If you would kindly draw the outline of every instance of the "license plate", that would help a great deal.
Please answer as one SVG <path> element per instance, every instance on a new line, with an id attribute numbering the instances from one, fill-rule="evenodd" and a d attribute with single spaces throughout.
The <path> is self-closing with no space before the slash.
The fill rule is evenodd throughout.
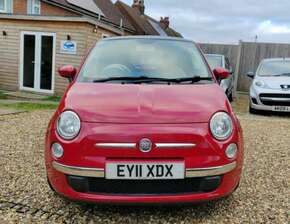
<path id="1" fill-rule="evenodd" d="M 289 112 L 290 112 L 290 107 L 286 106 L 275 106 L 274 109 L 276 111 Z"/>
<path id="2" fill-rule="evenodd" d="M 137 180 L 142 180 L 175 179 L 184 179 L 185 175 L 185 167 L 183 162 L 175 162 L 169 163 L 165 162 L 151 163 L 152 162 L 146 163 L 134 163 L 118 162 L 116 163 L 107 163 L 105 173 L 106 179 L 114 179 Z"/>

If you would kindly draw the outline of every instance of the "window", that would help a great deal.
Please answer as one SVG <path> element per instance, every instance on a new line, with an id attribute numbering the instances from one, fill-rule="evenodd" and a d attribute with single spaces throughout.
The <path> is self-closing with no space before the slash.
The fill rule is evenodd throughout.
<path id="1" fill-rule="evenodd" d="M 260 76 L 267 76 L 265 77 L 274 76 L 279 76 L 290 73 L 290 61 L 288 60 L 266 60 L 262 62 L 258 69 L 257 74 Z"/>
<path id="2" fill-rule="evenodd" d="M 204 78 L 210 78 L 211 76 L 203 59 L 199 51 L 193 43 L 185 41 L 174 40 L 144 39 L 133 38 L 131 39 L 109 40 L 100 41 L 91 52 L 83 67 L 78 79 L 79 82 L 92 82 L 95 80 L 116 77 L 140 77 L 145 76 L 153 78 L 191 78 L 195 76 L 200 76 Z"/>
<path id="3" fill-rule="evenodd" d="M 7 0 L 0 0 L 0 13 L 6 13 L 7 11 Z"/>
<path id="4" fill-rule="evenodd" d="M 13 11 L 13 0 L 0 0 L 0 13 L 12 13 Z"/>
<path id="5" fill-rule="evenodd" d="M 36 15 L 40 15 L 41 9 L 41 5 L 40 0 L 28 0 L 28 6 L 27 4 L 28 10 L 27 9 L 28 13 L 29 14 Z"/>
<path id="6" fill-rule="evenodd" d="M 223 60 L 222 56 L 219 55 L 209 54 L 207 55 L 206 56 L 207 60 L 211 68 L 214 69 L 218 67 L 222 67 L 223 65 Z"/>

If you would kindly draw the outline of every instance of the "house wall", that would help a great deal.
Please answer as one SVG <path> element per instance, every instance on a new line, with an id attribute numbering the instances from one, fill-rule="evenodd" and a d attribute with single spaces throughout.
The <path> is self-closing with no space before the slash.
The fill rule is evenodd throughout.
<path id="1" fill-rule="evenodd" d="M 55 6 L 42 2 L 41 5 L 41 15 L 44 16 L 78 16 L 80 15 L 73 12 Z"/>
<path id="2" fill-rule="evenodd" d="M 100 39 L 103 33 L 106 33 L 112 36 L 116 35 L 108 31 L 101 29 L 103 28 L 99 28 L 97 33 L 93 33 L 94 26 L 87 23 L 75 22 L 54 22 L 40 21 L 10 20 L 0 19 L 0 30 L 4 30 L 7 32 L 7 36 L 3 36 L 0 32 L 0 88 L 10 90 L 19 90 L 20 83 L 19 79 L 20 61 L 20 47 L 21 31 L 56 33 L 56 39 L 55 72 L 55 94 L 61 95 L 67 86 L 68 81 L 58 76 L 57 72 L 57 68 L 63 65 L 69 64 L 78 67 L 86 53 L 96 41 Z M 62 54 L 60 51 L 61 45 L 61 41 L 67 39 L 67 35 L 71 35 L 71 40 L 77 42 L 77 55 Z"/>
<path id="3" fill-rule="evenodd" d="M 27 0 L 13 0 L 13 14 L 23 14 L 21 15 L 27 14 Z"/>
<path id="4" fill-rule="evenodd" d="M 44 2 L 41 2 L 41 15 L 46 16 L 77 16 L 79 15 L 75 13 L 64 9 L 62 8 L 51 5 Z M 13 0 L 13 14 L 26 15 L 27 15 L 27 0 Z"/>

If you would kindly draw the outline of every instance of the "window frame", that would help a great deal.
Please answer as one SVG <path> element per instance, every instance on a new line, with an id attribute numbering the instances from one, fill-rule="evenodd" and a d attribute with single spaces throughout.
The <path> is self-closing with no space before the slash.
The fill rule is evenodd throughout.
<path id="1" fill-rule="evenodd" d="M 41 1 L 39 0 L 30 0 L 30 4 L 27 5 L 27 13 L 30 15 L 41 15 Z M 36 13 L 35 9 L 37 8 L 40 10 Z"/>
<path id="2" fill-rule="evenodd" d="M 7 2 L 8 4 L 7 0 L 3 0 L 4 8 L 5 9 L 0 9 L 0 13 L 7 13 L 8 11 L 8 6 Z"/>

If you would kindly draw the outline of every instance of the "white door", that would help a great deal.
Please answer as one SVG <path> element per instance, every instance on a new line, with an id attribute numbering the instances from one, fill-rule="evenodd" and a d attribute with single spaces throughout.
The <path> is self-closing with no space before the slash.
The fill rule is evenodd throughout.
<path id="1" fill-rule="evenodd" d="M 22 32 L 21 38 L 20 71 L 20 89 L 25 90 L 38 92 L 45 93 L 54 93 L 54 79 L 55 57 L 55 34 L 47 33 L 26 32 Z"/>

